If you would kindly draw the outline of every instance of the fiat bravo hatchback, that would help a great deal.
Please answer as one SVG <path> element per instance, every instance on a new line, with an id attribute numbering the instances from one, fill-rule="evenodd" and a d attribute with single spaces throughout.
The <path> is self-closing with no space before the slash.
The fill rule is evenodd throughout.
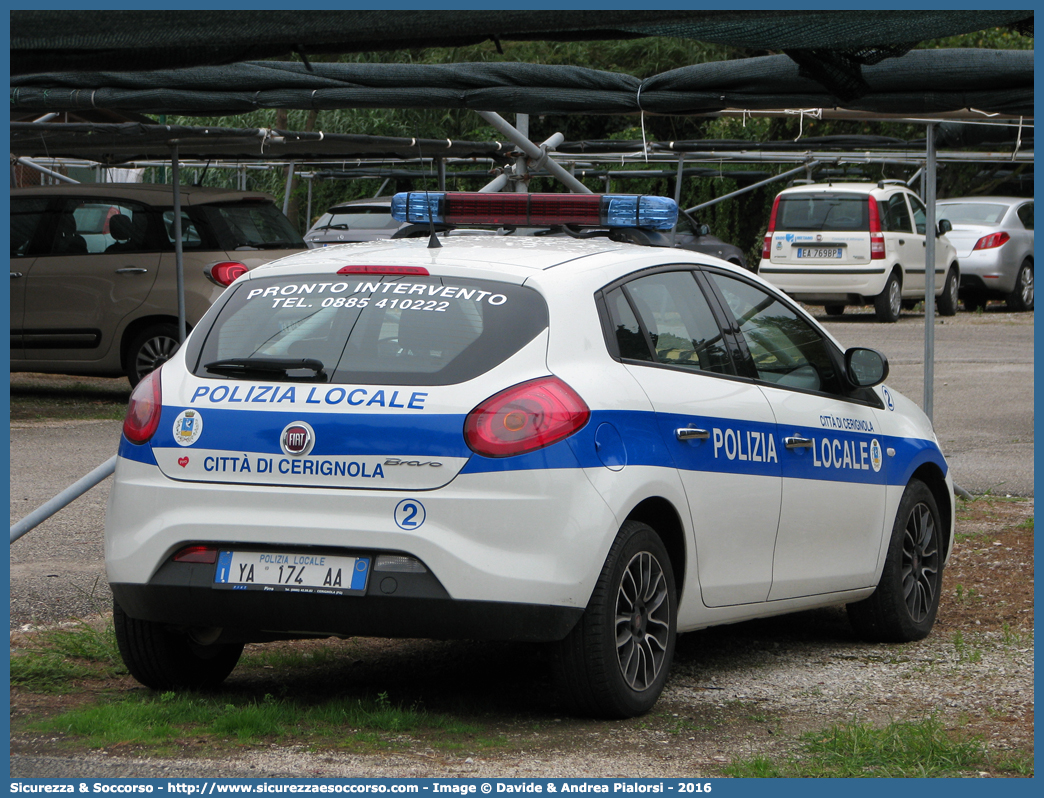
<path id="1" fill-rule="evenodd" d="M 888 362 L 873 349 L 844 349 L 787 297 L 741 267 L 691 252 L 611 241 L 461 236 L 436 243 L 407 238 L 316 249 L 243 274 L 225 291 L 170 361 L 139 384 L 130 400 L 106 522 L 106 560 L 120 652 L 134 677 L 155 690 L 216 685 L 231 673 L 246 642 L 336 636 L 461 638 L 545 642 L 565 701 L 584 714 L 631 717 L 651 708 L 665 686 L 678 632 L 827 605 L 846 604 L 857 632 L 872 640 L 909 641 L 928 635 L 936 616 L 943 567 L 953 543 L 953 484 L 929 421 L 912 402 L 884 385 Z M 672 226 L 674 203 L 652 196 L 397 194 L 392 207 L 403 221 L 460 222 Z"/>

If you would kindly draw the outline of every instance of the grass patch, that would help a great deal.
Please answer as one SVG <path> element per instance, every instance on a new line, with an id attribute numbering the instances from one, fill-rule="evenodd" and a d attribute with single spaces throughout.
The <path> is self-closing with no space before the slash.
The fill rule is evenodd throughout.
<path id="1" fill-rule="evenodd" d="M 13 653 L 10 660 L 11 684 L 33 692 L 50 693 L 68 693 L 77 689 L 73 681 L 86 678 L 105 678 L 127 672 L 118 653 L 112 621 L 110 617 L 102 624 L 79 620 L 73 626 L 41 631 L 33 636 L 32 644 Z"/>
<path id="2" fill-rule="evenodd" d="M 372 699 L 332 699 L 316 705 L 267 695 L 261 700 L 215 695 L 170 692 L 144 698 L 137 696 L 69 710 L 58 716 L 26 726 L 29 731 L 65 735 L 93 749 L 124 743 L 147 748 L 165 747 L 186 738 L 201 739 L 218 746 L 228 743 L 249 744 L 297 741 L 313 746 L 388 748 L 402 735 L 435 733 L 447 746 L 461 746 L 466 742 L 474 743 L 480 728 L 443 715 L 431 713 L 418 707 L 393 704 L 385 692 Z M 505 745 L 503 739 L 479 739 L 482 747 Z"/>
<path id="3" fill-rule="evenodd" d="M 759 757 L 737 761 L 724 768 L 727 776 L 751 778 L 847 778 L 858 777 L 891 778 L 958 777 L 983 771 L 1022 776 L 1033 776 L 1033 762 L 1030 756 L 1000 757 L 992 755 L 979 737 L 968 737 L 946 730 L 935 717 L 916 722 L 897 722 L 879 730 L 868 724 L 851 723 L 833 726 L 825 730 L 802 735 L 799 752 L 782 760 Z"/>

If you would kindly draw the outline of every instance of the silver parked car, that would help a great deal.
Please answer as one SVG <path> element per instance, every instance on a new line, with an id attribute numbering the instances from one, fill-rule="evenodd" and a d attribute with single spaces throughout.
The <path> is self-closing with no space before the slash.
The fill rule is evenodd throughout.
<path id="1" fill-rule="evenodd" d="M 984 307 L 989 299 L 1004 299 L 1011 311 L 1032 311 L 1034 304 L 1033 260 L 1033 198 L 985 196 L 948 199 L 937 202 L 938 218 L 949 220 L 953 228 L 947 237 L 957 250 L 961 271 L 960 295 L 966 307 L 971 310 Z"/>
<path id="2" fill-rule="evenodd" d="M 390 196 L 370 199 L 349 201 L 330 208 L 315 223 L 304 236 L 308 248 L 318 248 L 333 245 L 390 238 L 403 225 L 392 218 L 390 210 Z"/>

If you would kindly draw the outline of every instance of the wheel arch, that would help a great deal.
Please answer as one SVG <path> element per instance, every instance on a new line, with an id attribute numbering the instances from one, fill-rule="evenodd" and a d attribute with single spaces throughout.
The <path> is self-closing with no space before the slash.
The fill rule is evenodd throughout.
<path id="1" fill-rule="evenodd" d="M 645 499 L 632 509 L 626 519 L 642 522 L 650 526 L 659 536 L 670 557 L 677 591 L 679 597 L 683 594 L 686 565 L 685 531 L 679 514 L 673 503 L 662 497 L 656 496 Z"/>
<path id="2" fill-rule="evenodd" d="M 911 479 L 918 479 L 926 485 L 935 499 L 941 517 L 943 533 L 945 537 L 943 551 L 948 553 L 951 541 L 950 536 L 953 525 L 952 509 L 953 505 L 949 487 L 942 471 L 936 463 L 926 462 L 917 468 L 911 476 Z"/>

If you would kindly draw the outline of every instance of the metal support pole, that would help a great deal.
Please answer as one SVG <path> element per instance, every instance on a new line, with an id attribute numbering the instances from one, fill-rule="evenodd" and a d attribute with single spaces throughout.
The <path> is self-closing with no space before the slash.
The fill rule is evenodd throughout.
<path id="1" fill-rule="evenodd" d="M 820 161 L 813 160 L 807 164 L 798 167 L 771 178 L 766 179 L 729 193 L 693 207 L 685 210 L 690 213 L 714 205 L 731 198 L 754 190 L 761 187 L 786 178 L 792 175 L 808 170 L 820 165 Z"/>
<path id="2" fill-rule="evenodd" d="M 291 190 L 293 180 L 295 163 L 292 159 L 289 162 L 287 175 L 285 192 L 284 196 L 283 211 L 284 217 L 288 214 Z"/>
<path id="3" fill-rule="evenodd" d="M 13 542 L 31 530 L 69 504 L 88 490 L 92 488 L 114 472 L 117 457 L 115 455 L 108 460 L 13 525 L 10 529 L 10 541 Z"/>
<path id="4" fill-rule="evenodd" d="M 436 159 L 439 191 L 446 191 L 446 167 L 445 160 L 441 158 Z"/>
<path id="5" fill-rule="evenodd" d="M 528 167 L 527 159 L 523 154 L 515 159 L 515 170 L 514 193 L 527 193 L 529 189 L 528 182 L 528 178 L 530 174 Z M 529 139 L 529 114 L 516 114 L 516 121 L 515 126 L 521 136 Z"/>
<path id="6" fill-rule="evenodd" d="M 378 189 L 373 196 L 375 198 L 380 197 L 383 191 L 391 180 L 391 178 L 385 178 Z"/>
<path id="7" fill-rule="evenodd" d="M 309 174 L 307 178 L 307 195 L 306 218 L 305 230 L 311 227 L 312 205 L 312 191 L 314 174 Z"/>
<path id="8" fill-rule="evenodd" d="M 927 155 L 924 178 L 926 216 L 925 223 L 925 299 L 924 397 L 923 410 L 930 421 L 933 417 L 934 389 L 934 349 L 935 291 L 936 213 L 936 155 L 934 139 L 934 123 L 927 123 Z"/>
<path id="9" fill-rule="evenodd" d="M 172 149 L 173 212 L 176 277 L 176 286 L 178 302 L 178 320 L 179 342 L 183 343 L 187 335 L 185 308 L 183 250 L 181 215 L 180 178 L 180 167 L 177 142 L 175 140 Z"/>
<path id="10" fill-rule="evenodd" d="M 504 172 L 495 177 L 492 181 L 478 190 L 478 193 L 496 193 L 500 191 L 510 182 L 509 177 Z"/>
<path id="11" fill-rule="evenodd" d="M 547 156 L 547 151 L 532 142 L 496 113 L 484 111 L 477 111 L 479 115 L 509 139 L 533 160 L 535 168 L 544 168 L 566 185 L 574 193 L 588 194 L 592 192 L 566 170 Z"/>
<path id="12" fill-rule="evenodd" d="M 67 176 L 51 170 L 37 164 L 29 158 L 23 157 L 17 157 L 17 162 L 51 177 L 67 183 L 78 184 L 78 181 Z"/>

